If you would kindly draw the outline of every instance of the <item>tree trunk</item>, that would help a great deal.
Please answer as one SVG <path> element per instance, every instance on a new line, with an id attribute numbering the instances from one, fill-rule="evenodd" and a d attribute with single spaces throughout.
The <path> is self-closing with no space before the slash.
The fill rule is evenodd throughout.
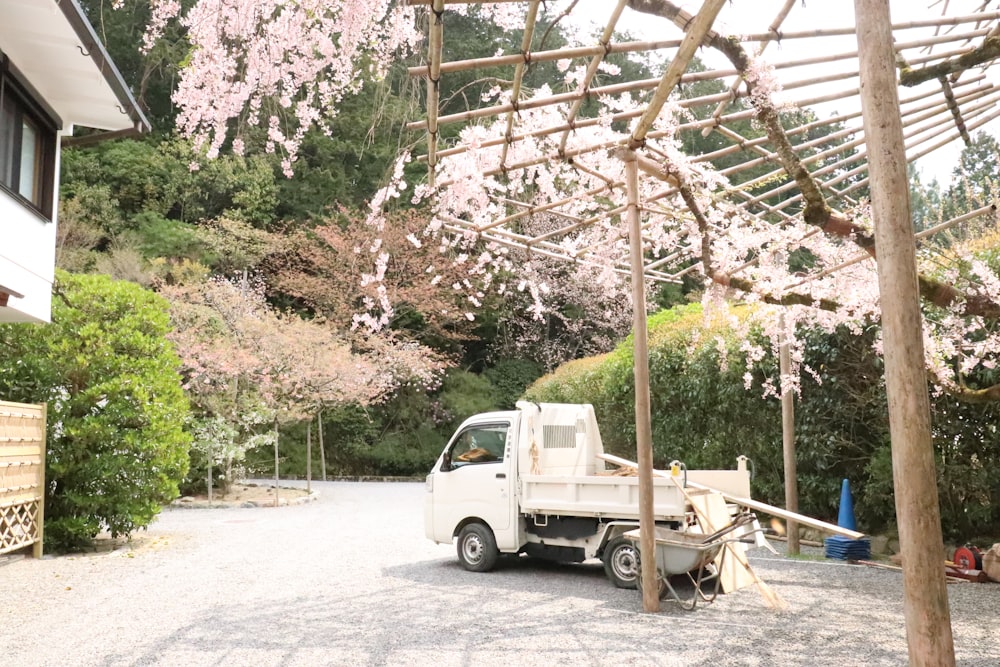
<path id="1" fill-rule="evenodd" d="M 208 505 L 211 506 L 213 502 L 213 467 L 211 451 L 210 451 L 208 456 L 207 467 L 207 476 L 206 480 L 207 486 L 207 491 Z"/>
<path id="2" fill-rule="evenodd" d="M 652 447 L 646 310 L 645 304 L 643 260 L 640 215 L 638 205 L 638 167 L 634 151 L 629 150 L 624 157 L 628 199 L 628 211 L 633 309 L 635 417 L 637 457 L 639 477 L 640 552 L 641 588 L 644 612 L 659 612 L 658 581 L 655 554 L 655 520 L 653 508 Z"/>
<path id="3" fill-rule="evenodd" d="M 899 105 L 889 6 L 884 0 L 855 0 L 862 106 L 868 153 L 882 320 L 896 510 L 903 563 L 904 607 L 910 665 L 920 667 L 946 667 L 955 665 L 954 648 L 945 578 L 942 566 L 943 543 L 931 436 L 929 398 L 926 380 L 914 238 L 911 219 L 905 151 Z"/>
<path id="4" fill-rule="evenodd" d="M 321 459 L 321 472 L 323 482 L 327 481 L 327 471 L 322 420 L 322 410 L 320 410 L 317 415 L 319 444 Z"/>
<path id="5" fill-rule="evenodd" d="M 277 417 L 274 421 L 274 473 L 275 477 L 274 496 L 274 505 L 275 507 L 279 506 L 279 430 Z"/>
<path id="6" fill-rule="evenodd" d="M 311 477 L 312 473 L 311 469 L 312 455 L 312 439 L 311 435 L 312 427 L 312 421 L 311 418 L 307 425 L 307 449 L 306 472 L 306 480 L 307 484 L 306 487 L 307 493 L 311 493 Z"/>
<path id="7" fill-rule="evenodd" d="M 794 407 L 794 396 L 791 389 L 784 390 L 781 397 L 785 498 L 785 509 L 791 512 L 798 512 L 797 472 L 795 444 Z M 791 374 L 790 352 L 787 332 L 785 330 L 785 321 L 783 313 L 781 319 L 782 341 L 779 353 L 780 373 L 783 379 Z M 799 526 L 797 522 L 791 520 L 787 522 L 787 551 L 791 556 L 800 554 L 799 533 Z"/>

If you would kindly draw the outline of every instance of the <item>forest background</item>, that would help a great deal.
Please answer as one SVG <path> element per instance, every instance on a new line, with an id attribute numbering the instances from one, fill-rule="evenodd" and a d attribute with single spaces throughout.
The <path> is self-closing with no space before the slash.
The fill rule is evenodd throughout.
<path id="1" fill-rule="evenodd" d="M 478 412 L 510 408 L 520 399 L 594 403 L 607 449 L 634 459 L 629 286 L 609 289 L 580 267 L 525 254 L 505 289 L 476 289 L 452 258 L 459 250 L 412 242 L 426 225 L 427 212 L 400 199 L 383 233 L 367 225 L 367 204 L 387 180 L 401 148 L 419 153 L 425 137 L 403 126 L 423 114 L 425 89 L 401 63 L 341 101 L 330 133 L 307 133 L 290 178 L 277 155 L 266 153 L 267 130 L 243 135 L 247 158 L 226 147 L 215 160 L 198 159 L 176 129 L 172 93 L 190 47 L 176 26 L 144 54 L 140 48 L 150 16 L 147 2 L 128 0 L 116 11 L 99 0 L 80 1 L 153 123 L 150 136 L 64 148 L 57 256 L 59 271 L 51 327 L 28 336 L 24 324 L 0 327 L 0 394 L 15 400 L 51 399 L 49 541 L 58 548 L 81 546 L 104 528 L 123 535 L 149 522 L 161 503 L 212 484 L 221 488 L 244 476 L 305 476 L 308 441 L 327 475 L 423 475 L 461 419 Z M 750 361 L 741 351 L 749 344 L 771 349 L 722 322 L 707 323 L 700 305 L 703 285 L 695 272 L 680 285 L 650 285 L 651 371 L 655 464 L 681 459 L 690 467 L 731 467 L 740 453 L 755 462 L 754 496 L 783 504 L 780 404 L 767 390 L 777 379 L 777 361 L 770 352 Z M 796 409 L 800 508 L 808 514 L 835 520 L 841 479 L 850 478 L 862 530 L 893 530 L 892 477 L 885 393 L 874 324 L 864 331 L 804 332 L 806 364 L 823 376 L 803 379 Z M 943 393 L 931 399 L 945 536 L 958 541 L 1000 532 L 998 406 L 990 401 L 971 403 Z M 993 137 L 980 133 L 965 150 L 947 187 L 911 174 L 914 226 L 919 230 L 993 200 L 1000 148 Z M 499 44 L 518 45 L 522 36 L 475 16 L 450 14 L 445 60 L 491 56 Z M 476 108 L 502 72 L 444 78 L 441 114 Z M 1000 235 L 992 221 L 934 237 L 937 250 L 969 246 L 1000 271 Z M 395 309 L 389 326 L 376 333 L 356 325 L 385 289 Z M 525 87 L 571 85 L 555 63 L 534 63 L 526 70 Z M 620 57 L 606 83 L 652 77 L 654 63 Z M 99 367 L 70 349 L 84 332 L 90 350 L 108 347 L 127 361 Z M 718 149 L 717 138 L 692 132 L 681 137 L 688 154 Z M 379 280 L 371 280 L 371 248 L 377 243 L 392 255 Z M 95 478 L 110 480 L 103 506 L 92 501 Z M 685 87 L 684 96 L 720 92 L 708 81 Z M 151 388 L 140 402 L 131 388 L 142 376 Z M 548 49 L 563 42 L 558 25 L 546 35 Z M 801 124 L 811 110 L 789 111 L 788 124 Z M 719 169 L 746 158 L 736 153 L 716 161 Z M 836 126 L 823 126 L 810 140 L 834 133 Z M 420 181 L 422 166 L 411 164 L 412 181 Z M 763 134 L 748 121 L 742 136 Z M 132 429 L 128 448 L 113 444 Z M 160 359 L 140 368 L 136 358 Z M 17 357 L 35 360 L 15 368 Z"/>

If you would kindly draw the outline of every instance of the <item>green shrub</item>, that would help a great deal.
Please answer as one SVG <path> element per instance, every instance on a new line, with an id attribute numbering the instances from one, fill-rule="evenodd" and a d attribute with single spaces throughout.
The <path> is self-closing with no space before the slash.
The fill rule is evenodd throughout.
<path id="1" fill-rule="evenodd" d="M 178 373 L 179 360 L 165 336 L 168 329 L 167 304 L 162 298 L 136 285 L 96 275 L 79 275 L 57 272 L 51 325 L 0 324 L 0 395 L 14 401 L 48 403 L 45 533 L 46 547 L 59 551 L 87 546 L 102 529 L 123 537 L 149 524 L 164 504 L 177 496 L 179 482 L 186 473 L 189 438 L 183 428 L 188 409 Z"/>

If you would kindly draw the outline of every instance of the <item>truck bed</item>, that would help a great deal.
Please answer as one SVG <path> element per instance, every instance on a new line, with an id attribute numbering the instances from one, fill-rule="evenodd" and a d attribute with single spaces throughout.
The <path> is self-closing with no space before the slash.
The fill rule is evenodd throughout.
<path id="1" fill-rule="evenodd" d="M 605 517 L 639 520 L 639 477 L 607 476 L 576 476 L 524 475 L 521 479 L 521 511 L 525 514 L 572 516 Z M 681 520 L 685 514 L 686 502 L 683 495 L 671 479 L 654 479 L 654 514 L 658 520 Z"/>
<path id="2" fill-rule="evenodd" d="M 572 476 L 540 475 L 521 475 L 521 511 L 525 514 L 604 517 L 639 519 L 639 477 L 600 475 Z M 720 491 L 743 497 L 750 497 L 749 479 L 745 471 L 731 470 L 695 470 L 687 472 L 687 479 Z M 654 514 L 657 520 L 682 520 L 686 511 L 686 500 L 671 478 L 653 477 Z"/>

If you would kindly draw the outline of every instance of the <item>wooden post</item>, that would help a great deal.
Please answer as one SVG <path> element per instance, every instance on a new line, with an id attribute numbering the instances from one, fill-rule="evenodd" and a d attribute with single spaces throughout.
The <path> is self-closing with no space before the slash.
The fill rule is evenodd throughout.
<path id="1" fill-rule="evenodd" d="M 880 294 L 896 510 L 904 574 L 904 610 L 911 667 L 948 667 L 956 664 L 945 577 L 942 567 L 943 544 L 930 425 L 930 412 L 922 340 L 922 327 L 904 145 L 898 96 L 889 7 L 885 0 L 855 0 L 862 107 L 868 154 Z"/>
<path id="2" fill-rule="evenodd" d="M 307 456 L 306 467 L 307 483 L 306 487 L 307 493 L 311 493 L 311 478 L 312 474 L 311 470 L 312 456 L 312 440 L 311 436 L 312 424 L 312 420 L 310 419 L 307 425 Z"/>
<path id="3" fill-rule="evenodd" d="M 321 473 L 323 482 L 327 481 L 327 472 L 325 452 L 323 431 L 322 418 L 322 410 L 320 410 L 317 415 L 319 444 L 321 459 Z"/>
<path id="4" fill-rule="evenodd" d="M 789 387 L 783 391 L 781 397 L 785 500 L 785 508 L 790 512 L 798 512 L 797 476 L 795 445 L 794 410 L 794 394 Z M 784 312 L 780 316 L 780 325 L 782 338 L 779 353 L 780 374 L 783 380 L 791 374 L 790 347 L 786 330 Z M 798 522 L 790 520 L 786 522 L 787 530 L 787 552 L 791 555 L 798 555 L 800 550 Z"/>
<path id="5" fill-rule="evenodd" d="M 47 404 L 41 404 L 41 425 L 38 431 L 41 441 L 39 448 L 40 463 L 38 473 L 36 477 L 38 496 L 35 519 L 36 525 L 36 540 L 33 545 L 32 554 L 35 559 L 42 559 L 44 552 L 44 511 L 46 482 L 47 432 Z"/>
<path id="6" fill-rule="evenodd" d="M 638 164 L 634 150 L 623 151 L 626 173 L 633 309 L 635 415 L 637 458 L 639 476 L 640 554 L 643 610 L 647 612 L 659 612 L 658 582 L 656 572 L 655 547 L 655 521 L 653 509 L 652 445 L 648 360 L 647 323 L 644 286 L 643 255 L 640 216 L 638 204 Z"/>

